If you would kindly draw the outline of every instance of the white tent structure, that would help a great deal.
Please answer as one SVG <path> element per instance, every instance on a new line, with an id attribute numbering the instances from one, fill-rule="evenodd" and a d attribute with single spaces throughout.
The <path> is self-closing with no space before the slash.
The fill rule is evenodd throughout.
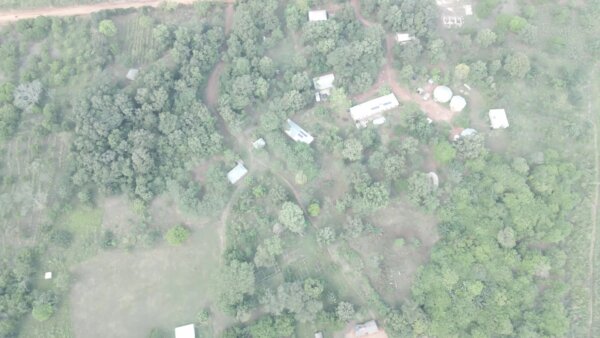
<path id="1" fill-rule="evenodd" d="M 453 96 L 450 102 L 450 107 L 451 111 L 456 112 L 460 112 L 466 107 L 467 103 L 464 97 L 456 95 L 457 96 Z"/>
<path id="2" fill-rule="evenodd" d="M 450 101 L 453 95 L 452 91 L 449 87 L 445 86 L 437 86 L 434 90 L 433 94 L 435 102 L 446 103 Z"/>
<path id="3" fill-rule="evenodd" d="M 507 128 L 509 127 L 509 123 L 507 118 L 506 111 L 503 109 L 491 109 L 489 112 L 489 116 L 491 124 L 491 128 L 494 129 L 502 129 Z"/>
<path id="4" fill-rule="evenodd" d="M 139 73 L 139 69 L 137 69 L 131 68 L 133 69 L 129 69 L 126 75 L 126 77 L 127 79 L 132 81 L 136 79 L 136 78 Z"/>
<path id="5" fill-rule="evenodd" d="M 308 15 L 309 21 L 324 21 L 328 19 L 327 12 L 326 10 L 311 10 L 313 11 L 309 11 Z"/>
<path id="6" fill-rule="evenodd" d="M 175 330 L 175 338 L 195 338 L 195 329 L 194 324 L 188 324 L 188 325 L 177 327 Z"/>
<path id="7" fill-rule="evenodd" d="M 239 161 L 237 165 L 232 170 L 228 172 L 227 177 L 231 184 L 235 184 L 236 183 L 243 177 L 248 173 L 248 171 L 243 164 L 243 162 Z"/>
<path id="8" fill-rule="evenodd" d="M 393 93 L 392 93 L 363 103 L 350 108 L 350 113 L 352 118 L 356 123 L 365 126 L 367 122 L 381 116 L 379 115 L 384 112 L 395 108 L 399 106 L 399 102 Z"/>

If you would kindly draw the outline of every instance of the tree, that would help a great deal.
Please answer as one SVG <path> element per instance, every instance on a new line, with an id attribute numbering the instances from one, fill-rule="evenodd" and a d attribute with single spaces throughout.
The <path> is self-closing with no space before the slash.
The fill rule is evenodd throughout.
<path id="1" fill-rule="evenodd" d="M 507 248 L 512 248 L 516 245 L 515 234 L 513 229 L 509 227 L 506 227 L 498 232 L 497 239 L 501 246 Z"/>
<path id="2" fill-rule="evenodd" d="M 342 151 L 342 156 L 347 159 L 351 161 L 357 161 L 361 159 L 364 146 L 363 145 L 359 140 L 352 138 L 348 139 L 344 142 L 344 147 Z"/>
<path id="3" fill-rule="evenodd" d="M 428 209 L 436 209 L 439 203 L 435 194 L 435 188 L 431 180 L 427 174 L 423 173 L 416 172 L 409 178 L 408 183 L 409 199 L 415 203 Z"/>
<path id="4" fill-rule="evenodd" d="M 456 151 L 454 147 L 448 142 L 444 140 L 439 142 L 434 145 L 434 156 L 437 162 L 441 164 L 446 164 L 450 162 L 454 159 L 456 155 Z"/>
<path id="5" fill-rule="evenodd" d="M 319 216 L 321 210 L 319 205 L 317 202 L 313 202 L 308 206 L 307 211 L 310 216 L 315 217 Z"/>
<path id="6" fill-rule="evenodd" d="M 35 304 L 32 310 L 32 317 L 38 321 L 43 322 L 47 320 L 53 315 L 54 311 L 54 307 L 49 303 L 43 303 L 39 304 Z"/>
<path id="7" fill-rule="evenodd" d="M 251 263 L 243 262 L 236 260 L 232 260 L 223 268 L 220 274 L 219 284 L 220 288 L 219 297 L 219 303 L 222 309 L 229 314 L 236 314 L 239 306 L 243 303 L 246 296 L 254 294 L 255 290 L 255 278 L 254 265 Z"/>
<path id="8" fill-rule="evenodd" d="M 171 245 L 176 246 L 180 245 L 186 241 L 189 237 L 191 233 L 189 229 L 182 225 L 176 225 L 167 231 L 165 235 L 165 240 Z"/>
<path id="9" fill-rule="evenodd" d="M 0 107 L 0 139 L 7 139 L 11 137 L 17 130 L 20 119 L 20 114 L 18 110 L 11 104 L 7 104 Z"/>
<path id="10" fill-rule="evenodd" d="M 463 63 L 461 63 L 456 66 L 454 70 L 454 76 L 455 80 L 460 82 L 465 80 L 468 78 L 470 70 L 469 66 Z"/>
<path id="11" fill-rule="evenodd" d="M 306 223 L 302 209 L 296 204 L 288 201 L 283 204 L 280 210 L 278 219 L 283 225 L 291 231 L 295 233 L 299 234 L 303 233 Z"/>
<path id="12" fill-rule="evenodd" d="M 344 301 L 340 301 L 342 302 L 339 302 L 336 308 L 336 314 L 338 319 L 343 322 L 349 322 L 354 318 L 355 312 L 354 306 L 350 303 Z"/>
<path id="13" fill-rule="evenodd" d="M 116 35 L 117 31 L 117 28 L 112 20 L 106 19 L 101 21 L 100 21 L 98 29 L 99 32 L 104 35 L 108 37 L 112 37 Z"/>
<path id="14" fill-rule="evenodd" d="M 330 227 L 323 227 L 325 228 L 320 228 L 317 233 L 317 241 L 319 245 L 324 246 L 328 246 L 332 244 L 335 240 L 336 236 L 336 233 L 334 229 Z"/>
<path id="15" fill-rule="evenodd" d="M 38 79 L 32 82 L 20 84 L 14 91 L 14 105 L 19 108 L 23 110 L 27 110 L 38 103 L 41 97 L 43 90 L 41 82 Z"/>
<path id="16" fill-rule="evenodd" d="M 516 53 L 508 55 L 505 59 L 503 68 L 513 77 L 518 78 L 522 78 L 529 72 L 530 68 L 530 63 L 529 59 L 527 55 L 523 53 Z"/>
<path id="17" fill-rule="evenodd" d="M 344 88 L 343 87 L 339 88 L 333 88 L 330 95 L 329 100 L 331 106 L 334 112 L 339 113 L 346 113 L 351 106 L 351 101 L 347 96 Z"/>
<path id="18" fill-rule="evenodd" d="M 275 236 L 265 240 L 264 243 L 258 246 L 257 251 L 254 258 L 254 262 L 257 267 L 270 267 L 275 265 L 276 261 L 275 262 L 276 257 L 283 253 L 283 245 L 282 241 L 279 236 Z"/>
<path id="19" fill-rule="evenodd" d="M 474 159 L 487 155 L 487 150 L 485 147 L 485 140 L 483 135 L 479 134 L 460 137 L 455 143 L 455 148 L 459 159 L 466 160 Z"/>
<path id="20" fill-rule="evenodd" d="M 487 28 L 479 31 L 475 39 L 478 44 L 484 48 L 486 48 L 492 45 L 496 42 L 497 36 L 491 29 Z"/>

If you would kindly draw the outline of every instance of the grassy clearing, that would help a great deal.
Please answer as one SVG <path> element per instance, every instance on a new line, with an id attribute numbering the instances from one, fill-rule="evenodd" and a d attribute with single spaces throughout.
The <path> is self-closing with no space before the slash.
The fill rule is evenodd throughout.
<path id="1" fill-rule="evenodd" d="M 126 21 L 124 29 L 125 32 L 123 40 L 121 41 L 122 47 L 121 47 L 128 59 L 126 63 L 132 66 L 142 65 L 147 62 L 151 61 L 151 52 L 154 47 L 154 40 L 152 37 L 153 19 L 145 15 L 136 15 L 130 18 L 132 19 Z"/>

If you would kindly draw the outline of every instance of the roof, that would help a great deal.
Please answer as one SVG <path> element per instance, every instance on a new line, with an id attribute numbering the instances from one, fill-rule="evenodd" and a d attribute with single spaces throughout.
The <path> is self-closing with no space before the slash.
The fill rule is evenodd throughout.
<path id="1" fill-rule="evenodd" d="M 300 142 L 308 144 L 312 143 L 314 139 L 311 135 L 291 120 L 289 118 L 287 121 L 288 126 L 285 130 L 285 133 L 296 142 Z"/>
<path id="2" fill-rule="evenodd" d="M 315 338 L 323 338 L 323 336 L 322 332 L 319 332 L 315 333 Z"/>
<path id="3" fill-rule="evenodd" d="M 430 180 L 433 187 L 433 188 L 437 188 L 439 185 L 439 179 L 438 175 L 434 172 L 429 172 L 427 175 Z"/>
<path id="4" fill-rule="evenodd" d="M 327 20 L 327 11 L 325 10 L 312 10 L 314 11 L 309 11 L 308 15 L 309 19 L 309 21 L 323 21 Z"/>
<path id="5" fill-rule="evenodd" d="M 388 110 L 395 108 L 399 106 L 399 102 L 393 93 L 392 93 L 363 103 L 350 108 L 350 113 L 354 121 L 363 121 L 371 119 L 375 117 L 379 114 Z"/>
<path id="6" fill-rule="evenodd" d="M 489 116 L 491 123 L 491 127 L 494 129 L 506 128 L 509 127 L 509 123 L 504 109 L 491 109 L 489 112 Z"/>
<path id="7" fill-rule="evenodd" d="M 253 144 L 252 144 L 255 149 L 260 149 L 266 146 L 266 141 L 262 138 L 260 138 L 255 141 L 254 140 Z"/>
<path id="8" fill-rule="evenodd" d="M 177 327 L 175 330 L 175 338 L 195 338 L 195 329 L 194 324 L 188 324 L 188 325 Z"/>
<path id="9" fill-rule="evenodd" d="M 413 39 L 410 35 L 409 33 L 397 33 L 396 36 L 396 41 L 401 43 L 410 41 Z"/>
<path id="10" fill-rule="evenodd" d="M 471 128 L 465 128 L 460 134 L 461 137 L 466 137 L 471 136 L 477 134 L 477 131 L 475 129 Z"/>
<path id="11" fill-rule="evenodd" d="M 313 82 L 315 89 L 319 91 L 332 88 L 335 77 L 333 73 L 328 73 L 330 74 L 322 75 L 323 76 L 313 78 Z"/>
<path id="12" fill-rule="evenodd" d="M 248 170 L 245 167 L 241 161 L 239 162 L 238 162 L 237 166 L 228 172 L 227 177 L 231 184 L 234 184 L 247 174 Z"/>
<path id="13" fill-rule="evenodd" d="M 137 69 L 131 68 L 133 69 L 129 69 L 127 73 L 126 78 L 133 81 L 137 76 L 139 72 L 139 69 Z"/>
<path id="14" fill-rule="evenodd" d="M 379 330 L 375 321 L 371 320 L 363 324 L 356 325 L 355 328 L 355 333 L 356 337 L 360 337 L 375 333 L 377 333 Z"/>
<path id="15" fill-rule="evenodd" d="M 43 278 L 47 280 L 52 279 L 53 274 L 51 273 L 53 272 L 45 272 L 44 276 L 45 277 Z"/>
<path id="16" fill-rule="evenodd" d="M 452 91 L 449 87 L 445 86 L 438 86 L 434 89 L 433 96 L 434 96 L 434 100 L 438 102 L 445 103 L 449 101 L 452 97 Z"/>
<path id="17" fill-rule="evenodd" d="M 467 103 L 464 97 L 456 95 L 457 96 L 453 96 L 450 102 L 450 109 L 455 112 L 459 112 L 463 110 L 466 107 Z"/>
<path id="18" fill-rule="evenodd" d="M 473 15 L 472 5 L 466 5 L 464 6 L 465 12 L 465 13 L 468 17 L 469 16 Z"/>

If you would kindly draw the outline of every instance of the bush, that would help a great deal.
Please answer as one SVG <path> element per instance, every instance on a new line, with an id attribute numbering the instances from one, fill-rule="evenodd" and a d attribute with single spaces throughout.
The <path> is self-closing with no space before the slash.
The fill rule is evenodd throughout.
<path id="1" fill-rule="evenodd" d="M 171 245 L 176 246 L 180 245 L 188 239 L 191 233 L 190 230 L 182 225 L 178 225 L 168 230 L 165 236 L 165 240 Z"/>
<path id="2" fill-rule="evenodd" d="M 404 247 L 405 243 L 406 242 L 404 238 L 397 238 L 394 242 L 394 247 L 395 249 L 399 249 L 403 247 Z"/>
<path id="3" fill-rule="evenodd" d="M 33 307 L 32 314 L 33 318 L 37 320 L 38 321 L 43 322 L 47 320 L 53 315 L 54 311 L 54 309 L 52 305 L 48 303 L 44 303 L 42 304 L 36 305 Z"/>
<path id="4" fill-rule="evenodd" d="M 320 207 L 318 203 L 314 202 L 309 205 L 307 210 L 309 215 L 313 217 L 315 217 L 319 216 L 320 212 Z"/>

